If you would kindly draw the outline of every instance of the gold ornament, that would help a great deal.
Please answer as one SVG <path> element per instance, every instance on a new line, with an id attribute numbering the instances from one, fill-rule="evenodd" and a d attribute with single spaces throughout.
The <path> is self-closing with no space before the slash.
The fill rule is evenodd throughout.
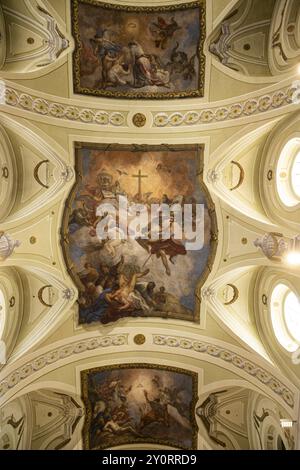
<path id="1" fill-rule="evenodd" d="M 140 113 L 136 113 L 133 117 L 132 120 L 133 124 L 137 127 L 143 127 L 145 125 L 146 121 L 146 116 L 144 114 Z"/>
<path id="2" fill-rule="evenodd" d="M 134 336 L 134 343 L 138 345 L 141 345 L 145 343 L 146 339 L 144 335 L 142 334 L 138 334 Z"/>

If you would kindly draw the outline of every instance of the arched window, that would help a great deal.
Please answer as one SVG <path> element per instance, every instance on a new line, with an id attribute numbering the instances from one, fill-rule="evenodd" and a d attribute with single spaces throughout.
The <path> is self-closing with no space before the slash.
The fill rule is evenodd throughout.
<path id="1" fill-rule="evenodd" d="M 271 298 L 271 318 L 274 331 L 276 337 L 279 342 L 287 351 L 292 352 L 296 351 L 300 345 L 300 297 L 285 284 L 278 284 L 274 289 Z"/>
<path id="2" fill-rule="evenodd" d="M 278 162 L 276 174 L 277 192 L 283 204 L 288 207 L 293 207 L 300 204 L 300 138 L 294 138 L 287 142 L 282 151 Z"/>

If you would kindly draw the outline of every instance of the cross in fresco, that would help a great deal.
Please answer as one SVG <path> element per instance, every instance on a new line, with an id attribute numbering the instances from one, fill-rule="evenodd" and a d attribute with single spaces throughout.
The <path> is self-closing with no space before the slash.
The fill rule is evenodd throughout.
<path id="1" fill-rule="evenodd" d="M 149 176 L 147 175 L 143 175 L 140 169 L 139 170 L 137 175 L 132 175 L 132 177 L 137 178 L 138 178 L 138 201 L 142 202 L 142 178 L 146 178 Z"/>

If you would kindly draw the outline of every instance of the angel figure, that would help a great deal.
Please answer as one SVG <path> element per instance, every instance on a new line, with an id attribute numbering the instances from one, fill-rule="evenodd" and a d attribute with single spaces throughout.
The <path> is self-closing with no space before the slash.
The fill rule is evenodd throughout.
<path id="1" fill-rule="evenodd" d="M 159 16 L 156 23 L 152 22 L 149 28 L 152 35 L 154 39 L 155 45 L 157 48 L 161 48 L 162 50 L 166 49 L 168 41 L 171 39 L 176 31 L 181 29 L 181 28 L 176 21 L 174 17 L 171 18 L 171 22 L 167 23 L 165 19 Z"/>

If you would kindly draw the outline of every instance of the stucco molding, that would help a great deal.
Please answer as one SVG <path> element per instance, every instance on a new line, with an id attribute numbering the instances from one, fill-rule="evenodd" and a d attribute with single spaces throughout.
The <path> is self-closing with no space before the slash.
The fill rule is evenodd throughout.
<path id="1" fill-rule="evenodd" d="M 163 347 L 163 346 L 187 350 L 191 350 L 197 352 L 200 356 L 209 355 L 219 359 L 220 360 L 225 363 L 230 363 L 234 368 L 243 370 L 248 375 L 255 378 L 257 381 L 266 386 L 273 392 L 280 396 L 289 407 L 294 408 L 295 402 L 293 392 L 280 381 L 276 376 L 257 364 L 250 360 L 248 358 L 229 349 L 221 347 L 210 342 L 200 341 L 196 341 L 186 337 L 176 336 L 153 335 L 153 343 L 158 346 Z"/>
<path id="2" fill-rule="evenodd" d="M 293 83 L 289 80 L 274 87 L 262 89 L 259 94 L 253 93 L 238 98 L 211 103 L 209 107 L 205 104 L 199 105 L 192 104 L 187 110 L 182 105 L 170 106 L 170 110 L 163 112 L 153 105 L 145 110 L 149 118 L 147 128 L 155 129 L 172 127 L 179 128 L 193 128 L 212 126 L 223 127 L 230 124 L 234 125 L 260 117 L 268 117 L 279 112 L 287 112 L 294 108 L 295 112 L 300 107 L 299 103 L 293 101 L 295 94 L 299 89 L 298 82 Z M 0 88 L 0 110 L 16 112 L 16 114 L 27 116 L 29 112 L 33 117 L 42 121 L 51 119 L 56 124 L 75 127 L 88 125 L 97 129 L 115 128 L 122 129 L 134 128 L 128 107 L 123 109 L 120 102 L 118 108 L 102 104 L 97 106 L 97 101 L 93 100 L 91 102 L 94 106 L 90 107 L 86 101 L 83 106 L 81 99 L 68 100 L 41 93 L 32 93 L 30 89 L 15 86 L 12 82 L 2 81 Z M 140 110 L 142 105 L 135 104 L 136 111 Z"/>
<path id="3" fill-rule="evenodd" d="M 125 332 L 120 328 L 116 328 L 115 334 L 99 335 L 99 332 L 89 333 L 84 333 L 68 340 L 62 340 L 53 345 L 47 346 L 20 358 L 15 364 L 8 364 L 0 373 L 0 402 L 5 402 L 38 378 L 60 367 L 93 357 L 97 355 L 97 363 L 104 360 L 113 354 L 117 354 L 118 361 L 125 359 L 130 352 L 140 353 L 152 352 L 152 357 L 163 354 L 168 356 L 176 354 L 182 358 L 182 362 L 186 364 L 188 360 L 209 362 L 233 372 L 238 376 L 243 378 L 281 402 L 285 408 L 297 413 L 298 401 L 298 395 L 297 390 L 290 381 L 282 376 L 265 360 L 241 348 L 213 338 L 196 334 L 188 334 L 181 336 L 174 330 L 167 335 L 160 329 L 154 329 L 151 334 L 146 334 L 146 341 L 142 348 L 134 344 L 133 338 L 141 329 L 129 327 Z"/>
<path id="4" fill-rule="evenodd" d="M 277 110 L 293 103 L 293 96 L 297 87 L 296 85 L 291 85 L 272 92 L 263 92 L 257 96 L 252 98 L 247 98 L 224 105 L 219 106 L 218 103 L 214 104 L 209 108 L 191 110 L 187 110 L 171 112 L 163 112 L 153 113 L 153 127 L 171 127 L 184 126 L 188 127 L 201 124 L 202 125 L 232 121 L 243 118 L 248 118 L 257 115 L 267 113 L 273 110 Z"/>

